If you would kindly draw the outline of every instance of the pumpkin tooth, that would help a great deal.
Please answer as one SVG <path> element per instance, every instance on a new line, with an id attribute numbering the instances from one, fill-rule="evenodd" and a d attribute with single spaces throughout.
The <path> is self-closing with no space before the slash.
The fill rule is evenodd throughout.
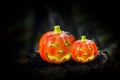
<path id="1" fill-rule="evenodd" d="M 83 57 L 76 56 L 76 59 L 80 62 L 84 63 L 88 62 L 88 59 L 84 59 Z"/>
<path id="2" fill-rule="evenodd" d="M 57 57 L 55 56 L 50 55 L 46 53 L 47 58 L 50 60 L 57 60 Z"/>
<path id="3" fill-rule="evenodd" d="M 84 58 L 77 56 L 76 55 L 76 59 L 80 60 L 78 61 L 83 61 L 84 59 Z"/>
<path id="4" fill-rule="evenodd" d="M 95 55 L 93 55 L 90 57 L 89 58 L 90 61 L 94 59 L 95 57 Z"/>
<path id="5" fill-rule="evenodd" d="M 62 60 L 66 60 L 70 59 L 71 54 L 69 54 L 65 55 L 62 59 Z"/>

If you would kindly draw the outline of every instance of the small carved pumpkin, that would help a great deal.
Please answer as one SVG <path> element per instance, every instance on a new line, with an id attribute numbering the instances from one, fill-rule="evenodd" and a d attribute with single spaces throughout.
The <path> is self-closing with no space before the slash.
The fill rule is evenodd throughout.
<path id="1" fill-rule="evenodd" d="M 79 40 L 74 41 L 74 42 L 71 47 L 71 53 L 72 51 L 71 55 L 73 60 L 77 62 L 86 63 L 91 61 L 95 59 L 98 54 L 98 49 L 96 43 L 92 40 L 90 40 L 86 39 L 86 36 L 82 36 L 80 37 L 83 39 Z"/>
<path id="2" fill-rule="evenodd" d="M 40 39 L 38 48 L 40 53 L 41 58 L 45 61 L 51 63 L 60 64 L 58 63 L 63 63 L 70 60 L 71 58 L 71 50 L 70 52 L 71 45 L 75 39 L 74 36 L 69 33 L 70 32 L 62 31 L 60 28 L 60 26 L 54 26 L 54 31 L 51 31 L 45 33 L 45 35 L 44 33 Z"/>

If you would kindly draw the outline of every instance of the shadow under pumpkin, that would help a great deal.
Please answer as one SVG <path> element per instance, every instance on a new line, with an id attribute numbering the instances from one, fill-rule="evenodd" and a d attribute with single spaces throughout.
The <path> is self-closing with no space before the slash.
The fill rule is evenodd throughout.
<path id="1" fill-rule="evenodd" d="M 91 62 L 85 63 L 86 64 L 80 63 L 78 63 L 72 60 L 68 62 L 60 64 L 54 65 L 56 64 L 51 64 L 44 61 L 43 61 L 37 52 L 31 55 L 27 55 L 23 60 L 23 58 L 19 58 L 19 60 L 14 64 L 16 64 L 16 68 L 15 72 L 16 72 L 13 78 L 17 79 L 18 80 L 25 79 L 34 80 L 32 79 L 37 80 L 37 79 L 40 80 L 55 80 L 72 79 L 76 80 L 83 79 L 93 79 L 91 78 L 95 79 L 97 78 L 102 79 L 106 78 L 111 79 L 111 78 L 116 79 L 118 79 L 117 72 L 119 72 L 118 69 L 119 65 L 118 61 L 116 61 L 114 57 L 109 56 L 107 52 L 105 51 L 99 51 L 99 55 L 96 58 L 96 59 Z M 27 60 L 24 60 L 25 59 Z"/>

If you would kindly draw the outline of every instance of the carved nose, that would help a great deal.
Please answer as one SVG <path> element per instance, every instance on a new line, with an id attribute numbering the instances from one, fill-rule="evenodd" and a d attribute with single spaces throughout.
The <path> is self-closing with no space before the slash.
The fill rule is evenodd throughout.
<path id="1" fill-rule="evenodd" d="M 59 54 L 64 53 L 64 50 L 59 50 L 58 52 Z"/>
<path id="2" fill-rule="evenodd" d="M 90 54 L 86 53 L 83 55 L 87 56 Z"/>

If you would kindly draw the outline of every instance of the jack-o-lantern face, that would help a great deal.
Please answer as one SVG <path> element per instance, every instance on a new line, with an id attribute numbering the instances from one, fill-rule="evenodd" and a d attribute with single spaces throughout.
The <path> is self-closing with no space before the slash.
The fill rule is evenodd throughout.
<path id="1" fill-rule="evenodd" d="M 50 63 L 55 63 L 57 64 L 65 62 L 70 60 L 71 56 L 71 53 L 70 49 L 71 45 L 75 39 L 74 36 L 69 33 L 70 32 L 62 31 L 60 30 L 60 26 L 55 26 L 54 29 L 54 31 L 50 31 L 44 34 L 41 38 L 39 44 L 39 50 L 41 58 L 46 61 Z"/>
<path id="2" fill-rule="evenodd" d="M 86 39 L 86 36 L 82 36 L 82 39 L 80 40 L 75 41 L 72 45 L 71 48 L 72 55 L 72 59 L 77 62 L 86 63 L 91 61 L 95 59 L 98 53 L 98 50 L 96 45 L 94 41 L 92 40 L 90 40 Z"/>

